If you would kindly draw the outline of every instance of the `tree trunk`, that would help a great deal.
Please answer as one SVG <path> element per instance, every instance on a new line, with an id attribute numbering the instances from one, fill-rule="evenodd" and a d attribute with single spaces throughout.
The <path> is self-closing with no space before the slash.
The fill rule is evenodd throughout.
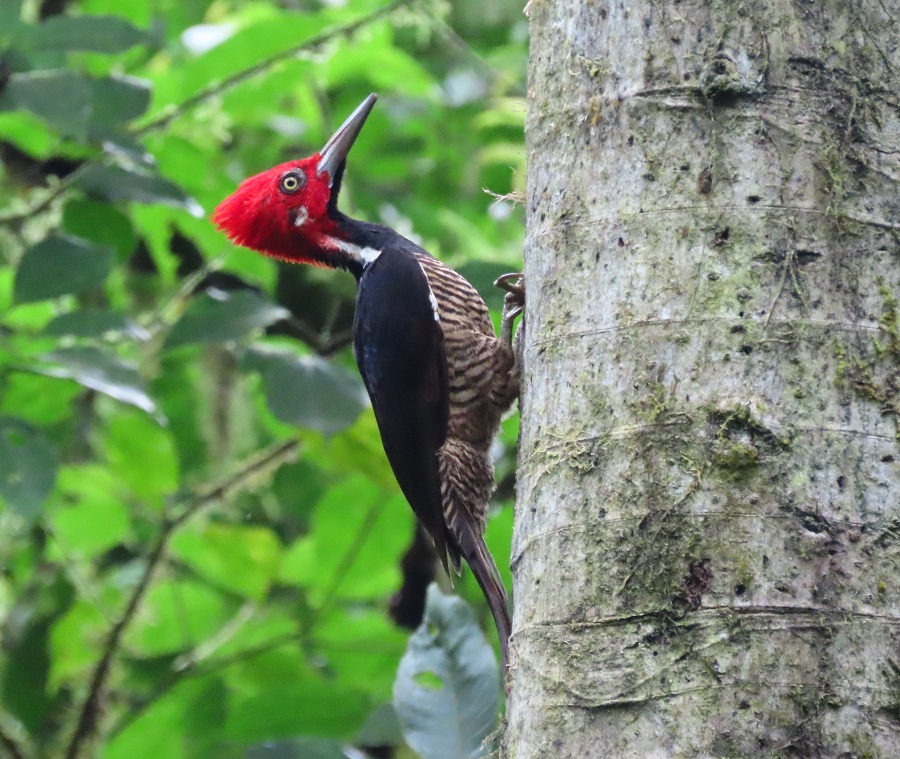
<path id="1" fill-rule="evenodd" d="M 527 128 L 529 175 L 526 268 L 528 307 L 516 525 L 513 552 L 515 610 L 506 756 L 560 759 L 651 757 L 900 757 L 900 344 L 896 300 L 900 287 L 900 4 L 897 0 L 673 0 L 534 0 L 530 5 L 532 40 Z"/>

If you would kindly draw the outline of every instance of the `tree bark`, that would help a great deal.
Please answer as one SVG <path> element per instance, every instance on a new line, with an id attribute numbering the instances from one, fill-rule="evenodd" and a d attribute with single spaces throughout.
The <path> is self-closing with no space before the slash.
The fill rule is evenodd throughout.
<path id="1" fill-rule="evenodd" d="M 900 2 L 896 0 L 629 0 L 531 0 L 526 270 L 528 310 L 513 570 L 515 606 L 506 756 L 563 759 L 647 757 L 900 757 L 900 343 L 897 299 L 900 289 Z"/>

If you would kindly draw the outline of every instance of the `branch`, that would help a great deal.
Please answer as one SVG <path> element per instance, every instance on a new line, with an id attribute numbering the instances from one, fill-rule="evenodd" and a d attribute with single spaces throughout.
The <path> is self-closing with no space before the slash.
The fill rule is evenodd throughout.
<path id="1" fill-rule="evenodd" d="M 349 328 L 332 334 L 320 334 L 317 330 L 295 315 L 294 314 L 271 325 L 270 334 L 285 335 L 299 340 L 304 343 L 319 356 L 326 357 L 353 343 L 353 329 Z"/>
<path id="2" fill-rule="evenodd" d="M 96 735 L 112 662 L 119 650 L 122 638 L 128 626 L 133 619 L 163 557 L 169 540 L 175 531 L 204 508 L 231 495 L 250 479 L 295 453 L 300 443 L 296 440 L 290 440 L 276 445 L 259 455 L 223 482 L 205 493 L 193 497 L 179 515 L 171 519 L 165 519 L 156 542 L 147 559 L 146 566 L 121 615 L 110 630 L 103 646 L 102 654 L 93 671 L 87 695 L 81 707 L 75 729 L 65 753 L 65 759 L 79 759 L 84 745 Z"/>
<path id="3" fill-rule="evenodd" d="M 102 655 L 95 668 L 91 678 L 88 694 L 81 708 L 75 730 L 65 754 L 66 759 L 77 759 L 80 755 L 82 746 L 96 734 L 103 697 L 112 661 L 119 648 L 123 634 L 133 618 L 158 566 L 164 553 L 171 531 L 171 522 L 166 522 L 148 559 L 143 573 L 121 615 L 111 629 L 104 644 Z"/>
<path id="4" fill-rule="evenodd" d="M 243 70 L 238 72 L 199 91 L 179 104 L 153 118 L 132 132 L 134 136 L 139 137 L 151 131 L 164 128 L 187 111 L 282 62 L 290 59 L 305 51 L 311 51 L 334 39 L 350 35 L 364 26 L 416 1 L 417 0 L 392 0 L 392 1 L 349 23 L 332 28 L 311 37 L 289 49 L 272 55 Z"/>

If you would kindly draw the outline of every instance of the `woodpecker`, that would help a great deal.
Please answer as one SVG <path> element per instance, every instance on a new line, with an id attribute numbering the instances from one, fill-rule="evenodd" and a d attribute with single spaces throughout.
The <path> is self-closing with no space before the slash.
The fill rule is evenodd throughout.
<path id="1" fill-rule="evenodd" d="M 360 373 L 372 403 L 384 450 L 401 490 L 431 538 L 445 570 L 460 572 L 463 557 L 471 568 L 487 600 L 498 630 L 504 673 L 508 666 L 508 644 L 511 628 L 504 586 L 484 540 L 487 507 L 494 487 L 490 447 L 502 416 L 519 394 L 519 374 L 511 337 L 513 320 L 524 306 L 524 292 L 516 274 L 497 280 L 507 291 L 500 339 L 496 336 L 486 305 L 473 286 L 418 245 L 385 226 L 353 219 L 338 210 L 337 203 L 348 154 L 378 98 L 373 92 L 353 112 L 319 152 L 305 159 L 287 162 L 249 178 L 214 210 L 213 221 L 234 243 L 282 260 L 348 270 L 358 281 L 354 327 L 354 351 Z"/>

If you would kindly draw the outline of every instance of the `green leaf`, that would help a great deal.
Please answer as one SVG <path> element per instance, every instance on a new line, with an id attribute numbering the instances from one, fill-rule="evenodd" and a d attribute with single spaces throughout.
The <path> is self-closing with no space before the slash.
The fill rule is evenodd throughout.
<path id="1" fill-rule="evenodd" d="M 0 110 L 24 109 L 31 112 L 66 134 L 85 137 L 92 116 L 93 88 L 88 79 L 67 69 L 51 69 L 12 74 L 0 95 Z"/>
<path id="2" fill-rule="evenodd" d="M 126 636 L 127 646 L 136 652 L 150 656 L 160 655 L 191 649 L 214 635 L 227 620 L 230 607 L 220 593 L 198 582 L 178 580 L 164 580 L 152 586 L 142 606 L 138 622 L 130 628 Z"/>
<path id="3" fill-rule="evenodd" d="M 433 583 L 428 590 L 425 617 L 422 624 L 411 637 L 406 653 L 401 661 L 394 687 L 394 704 L 407 743 L 424 759 L 476 759 L 487 756 L 489 748 L 483 742 L 495 729 L 497 722 L 499 679 L 498 667 L 491 648 L 480 629 L 470 608 L 458 597 L 444 594 Z"/>
<path id="4" fill-rule="evenodd" d="M 124 258 L 132 253 L 137 243 L 137 237 L 128 216 L 120 210 L 106 203 L 80 198 L 74 198 L 67 201 L 63 210 L 62 225 L 65 230 L 78 237 L 116 250 L 120 257 Z"/>
<path id="5" fill-rule="evenodd" d="M 56 15 L 39 24 L 19 27 L 22 32 L 17 43 L 19 49 L 77 51 L 85 51 L 112 54 L 124 52 L 135 45 L 149 41 L 147 33 L 137 28 L 123 19 L 116 16 L 106 16 L 92 15 L 74 16 Z"/>
<path id="6" fill-rule="evenodd" d="M 172 328 L 166 338 L 165 347 L 172 348 L 192 344 L 222 342 L 239 339 L 290 315 L 287 310 L 268 301 L 253 291 L 226 291 L 211 289 L 193 299 L 182 317 Z"/>
<path id="7" fill-rule="evenodd" d="M 161 508 L 165 498 L 178 490 L 180 474 L 174 442 L 168 430 L 155 423 L 153 419 L 128 408 L 118 408 L 108 423 L 102 439 L 110 472 L 142 502 Z"/>
<path id="8" fill-rule="evenodd" d="M 32 156 L 39 158 L 46 158 L 51 155 L 59 140 L 58 136 L 42 121 L 31 113 L 20 111 L 0 113 L 0 138 L 11 142 Z"/>
<path id="9" fill-rule="evenodd" d="M 72 416 L 72 403 L 82 389 L 75 383 L 61 382 L 57 379 L 30 372 L 13 372 L 8 375 L 0 399 L 0 412 L 15 416 L 37 425 L 47 425 L 63 421 Z"/>
<path id="10" fill-rule="evenodd" d="M 149 82 L 131 77 L 119 77 L 113 76 L 92 80 L 93 106 L 90 125 L 95 126 L 118 124 L 130 121 L 142 115 L 150 104 L 151 90 Z"/>
<path id="11" fill-rule="evenodd" d="M 112 268 L 114 256 L 109 248 L 98 246 L 86 240 L 69 236 L 50 236 L 28 249 L 21 260 L 14 282 L 14 299 L 16 303 L 26 303 L 81 292 L 104 281 Z"/>
<path id="12" fill-rule="evenodd" d="M 172 542 L 172 552 L 202 576 L 223 587 L 255 600 L 262 600 L 276 574 L 281 556 L 281 546 L 275 534 L 267 528 L 210 522 L 201 527 L 180 532 Z"/>
<path id="13" fill-rule="evenodd" d="M 242 362 L 243 367 L 260 372 L 264 382 L 267 405 L 276 418 L 285 423 L 317 430 L 329 435 L 342 431 L 354 423 L 369 402 L 359 378 L 336 365 L 317 357 L 300 355 L 288 350 L 258 347 L 248 350 Z"/>
<path id="14" fill-rule="evenodd" d="M 66 556 L 76 553 L 92 557 L 124 540 L 130 530 L 130 515 L 122 497 L 122 486 L 115 474 L 108 469 L 97 465 L 86 465 L 77 467 L 64 467 L 60 472 L 58 488 L 67 504 L 56 509 L 51 518 L 54 534 Z"/>
<path id="15" fill-rule="evenodd" d="M 44 355 L 40 360 L 46 364 L 33 368 L 36 372 L 52 377 L 72 379 L 83 386 L 109 396 L 117 400 L 137 407 L 149 413 L 155 413 L 156 405 L 147 392 L 145 384 L 134 364 L 125 361 L 113 354 L 96 347 L 70 347 L 57 350 Z"/>
<path id="16" fill-rule="evenodd" d="M 308 676 L 293 682 L 261 686 L 256 693 L 248 694 L 240 692 L 233 693 L 232 710 L 225 732 L 228 739 L 250 742 L 307 734 L 339 738 L 350 738 L 369 710 L 369 701 L 366 694 L 320 677 Z"/>
<path id="17" fill-rule="evenodd" d="M 406 548 L 411 532 L 412 514 L 402 495 L 389 496 L 362 476 L 353 475 L 331 487 L 317 505 L 311 533 L 297 541 L 285 556 L 281 572 L 283 582 L 310 588 L 310 598 L 316 605 L 331 597 L 350 599 L 381 598 L 393 591 L 399 582 L 399 560 Z"/>
<path id="18" fill-rule="evenodd" d="M 126 336 L 130 338 L 144 340 L 148 337 L 148 332 L 127 318 L 123 314 L 110 311 L 90 310 L 66 312 L 58 315 L 44 328 L 43 335 L 58 337 L 100 338 L 114 336 Z"/>
<path id="19" fill-rule="evenodd" d="M 160 204 L 183 209 L 196 216 L 203 216 L 203 208 L 175 184 L 161 176 L 144 171 L 112 165 L 92 165 L 87 167 L 77 175 L 76 182 L 81 189 L 92 195 L 112 201 L 123 200 L 149 204 Z"/>
<path id="20" fill-rule="evenodd" d="M 64 616 L 55 622 L 51 629 L 49 642 L 52 655 L 48 687 L 55 691 L 67 682 L 82 677 L 96 663 L 98 646 L 109 629 L 109 621 L 94 604 L 79 598 Z"/>
<path id="21" fill-rule="evenodd" d="M 36 518 L 55 484 L 57 467 L 56 453 L 50 443 L 36 430 L 16 419 L 5 417 L 0 419 L 0 494 L 8 509 L 27 520 L 32 520 Z"/>

